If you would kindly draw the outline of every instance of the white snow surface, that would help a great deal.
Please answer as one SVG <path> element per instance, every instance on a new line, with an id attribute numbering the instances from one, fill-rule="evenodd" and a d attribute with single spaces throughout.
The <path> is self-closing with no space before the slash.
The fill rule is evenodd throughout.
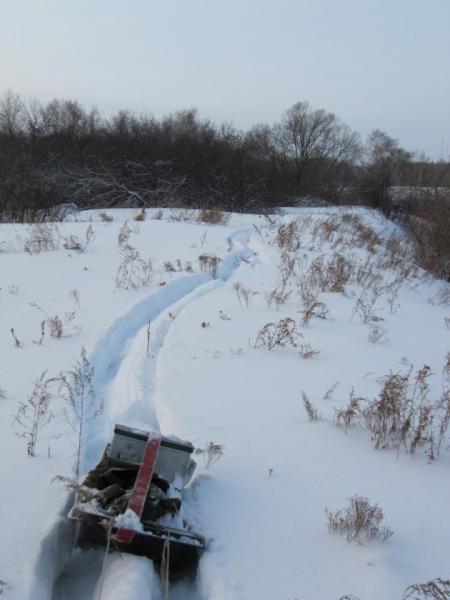
<path id="1" fill-rule="evenodd" d="M 426 278 L 420 272 L 401 285 L 392 313 L 385 295 L 375 305 L 388 339 L 376 344 L 368 342 L 369 326 L 352 313 L 361 288 L 353 281 L 343 293 L 320 293 L 330 312 L 329 320 L 313 319 L 307 327 L 299 327 L 304 340 L 321 353 L 308 360 L 301 359 L 297 348 L 253 348 L 258 331 L 266 324 L 288 316 L 300 323 L 302 306 L 294 287 L 286 304 L 268 307 L 263 294 L 277 285 L 280 250 L 272 243 L 277 226 L 297 218 L 304 221 L 298 255 L 309 261 L 322 254 L 326 260 L 336 252 L 331 239 L 320 244 L 310 233 L 320 220 L 341 218 L 344 213 L 355 215 L 379 234 L 384 242 L 370 251 L 363 245 L 338 248 L 359 264 L 385 253 L 384 241 L 400 230 L 376 213 L 363 209 L 316 208 L 284 211 L 271 222 L 258 215 L 233 215 L 227 227 L 172 220 L 167 210 L 159 221 L 148 210 L 145 222 L 135 222 L 133 210 L 108 210 L 113 222 L 102 222 L 99 211 L 79 212 L 57 226 L 60 236 L 83 236 L 91 224 L 96 237 L 84 253 L 63 249 L 29 255 L 22 250 L 31 225 L 0 225 L 0 390 L 1 496 L 0 580 L 5 600 L 92 600 L 98 598 L 104 552 L 73 550 L 73 526 L 66 517 L 73 498 L 55 476 L 74 477 L 76 439 L 64 414 L 68 407 L 56 389 L 51 404 L 52 420 L 39 434 L 35 457 L 27 456 L 26 442 L 13 418 L 44 370 L 48 379 L 72 368 L 84 345 L 93 368 L 96 402 L 102 413 L 89 422 L 82 441 L 81 464 L 82 475 L 97 463 L 117 423 L 187 439 L 200 449 L 210 442 L 224 445 L 224 455 L 208 469 L 200 454 L 195 475 L 183 498 L 183 514 L 211 543 L 200 561 L 196 581 L 176 583 L 170 591 L 172 599 L 229 600 L 333 600 L 350 593 L 363 600 L 399 600 L 408 585 L 450 575 L 450 453 L 445 447 L 432 463 L 420 450 L 414 456 L 388 449 L 375 451 L 368 431 L 353 425 L 346 433 L 334 424 L 334 409 L 347 405 L 351 389 L 359 396 L 374 398 L 380 389 L 379 378 L 391 371 L 405 371 L 407 362 L 417 370 L 425 364 L 431 366 L 430 395 L 440 394 L 440 372 L 449 347 L 448 304 L 436 302 L 438 292 L 449 295 L 447 284 Z M 158 572 L 146 558 L 113 554 L 107 559 L 102 592 L 103 600 L 163 599 Z M 356 493 L 379 504 L 394 535 L 386 541 L 347 542 L 327 531 L 325 509 L 338 510 Z M 122 259 L 117 241 L 118 230 L 127 219 L 133 230 L 129 243 L 155 267 L 152 286 L 133 290 L 116 290 L 115 275 Z M 39 339 L 42 319 L 76 312 L 62 339 Z M 198 256 L 207 252 L 223 258 L 215 278 L 200 271 Z M 303 389 L 321 414 L 319 421 L 309 422 L 300 398 Z M 165 261 L 191 261 L 194 272 L 166 272 Z M 233 285 L 238 283 L 254 292 L 248 306 L 239 304 Z M 334 383 L 338 384 L 331 400 L 322 398 Z M 11 328 L 22 345 L 16 348 Z M 385 284 L 395 276 L 385 271 Z"/>

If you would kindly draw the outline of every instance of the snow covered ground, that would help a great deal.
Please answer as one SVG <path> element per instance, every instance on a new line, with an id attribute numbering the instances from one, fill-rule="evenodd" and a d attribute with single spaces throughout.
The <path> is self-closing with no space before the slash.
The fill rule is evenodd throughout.
<path id="1" fill-rule="evenodd" d="M 79 213 L 52 228 L 50 246 L 32 226 L 0 225 L 0 387 L 1 489 L 0 594 L 15 600 L 87 600 L 98 598 L 103 557 L 101 550 L 83 553 L 72 548 L 73 529 L 66 517 L 70 495 L 54 477 L 74 477 L 76 443 L 67 404 L 57 383 L 49 383 L 51 420 L 39 432 L 34 457 L 27 456 L 27 429 L 15 421 L 20 403 L 27 400 L 42 372 L 46 381 L 74 368 L 83 345 L 94 370 L 95 402 L 102 412 L 88 422 L 81 444 L 81 474 L 96 464 L 117 423 L 157 430 L 186 439 L 201 448 L 211 441 L 225 446 L 223 457 L 208 469 L 199 455 L 197 471 L 185 496 L 184 509 L 196 528 L 212 542 L 200 562 L 196 581 L 176 583 L 170 590 L 171 599 L 232 600 L 333 600 L 350 593 L 364 600 L 399 600 L 408 585 L 450 575 L 449 467 L 448 434 L 439 456 L 431 462 L 420 447 L 414 455 L 393 449 L 375 449 L 370 434 L 357 420 L 345 430 L 335 424 L 335 410 L 348 406 L 350 393 L 369 399 L 376 398 L 382 385 L 379 378 L 391 371 L 405 373 L 430 365 L 429 399 L 441 396 L 441 372 L 449 347 L 449 286 L 409 270 L 408 250 L 394 226 L 370 210 L 319 208 L 287 211 L 272 220 L 256 215 L 233 215 L 227 226 L 201 224 L 166 211 L 161 220 L 148 210 L 145 221 L 134 221 L 135 210 L 110 210 L 110 222 L 96 210 Z M 395 532 L 388 540 L 348 541 L 328 532 L 325 510 L 338 511 L 357 493 L 382 507 L 386 524 Z M 107 560 L 102 599 L 162 598 L 158 576 L 148 559 L 113 555 Z M 293 318 L 298 335 L 294 345 L 264 347 L 257 333 L 267 324 Z M 221 257 L 217 273 L 200 271 L 199 255 Z M 302 402 L 302 390 L 320 415 L 311 423 Z M 87 247 L 81 252 L 64 248 L 72 235 Z M 308 323 L 305 311 L 310 300 L 320 302 Z M 50 336 L 58 315 L 62 329 Z M 319 353 L 302 359 L 311 349 Z"/>

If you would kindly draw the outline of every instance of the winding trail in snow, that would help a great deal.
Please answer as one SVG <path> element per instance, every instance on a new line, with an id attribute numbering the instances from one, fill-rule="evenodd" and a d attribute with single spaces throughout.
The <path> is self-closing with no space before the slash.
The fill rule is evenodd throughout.
<path id="1" fill-rule="evenodd" d="M 225 258 L 220 265 L 215 280 L 210 275 L 198 274 L 182 278 L 142 300 L 115 321 L 99 340 L 90 356 L 90 361 L 95 369 L 94 383 L 97 397 L 104 405 L 102 418 L 91 423 L 82 458 L 82 472 L 86 472 L 96 464 L 105 446 L 109 442 L 114 425 L 120 423 L 145 429 L 160 430 L 154 403 L 156 371 L 159 354 L 172 322 L 185 306 L 223 285 L 245 259 L 254 254 L 247 248 L 247 242 L 252 233 L 251 229 L 234 232 L 233 240 L 240 248 Z M 143 557 L 113 554 L 108 557 L 103 585 L 102 597 L 112 600 L 161 600 L 160 581 L 151 561 Z M 93 600 L 98 598 L 104 553 L 103 548 L 85 552 L 75 549 L 70 559 L 54 584 L 52 596 L 54 600 Z M 170 587 L 170 600 L 198 600 L 199 595 L 194 582 L 182 581 Z M 147 349 L 147 325 L 150 321 L 150 343 Z"/>

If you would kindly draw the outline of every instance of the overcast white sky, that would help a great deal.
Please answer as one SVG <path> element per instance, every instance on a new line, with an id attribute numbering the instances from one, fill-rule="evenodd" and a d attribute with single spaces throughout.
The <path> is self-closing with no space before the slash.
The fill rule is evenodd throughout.
<path id="1" fill-rule="evenodd" d="M 314 108 L 324 108 L 336 114 L 364 135 L 374 128 L 383 129 L 409 150 L 422 149 L 433 157 L 450 156 L 450 0 L 65 0 L 0 0 L 0 93 L 10 88 L 24 96 L 47 100 L 54 97 L 77 99 L 87 106 L 96 105 L 102 112 L 109 113 L 120 108 L 151 112 L 158 116 L 178 109 L 197 107 L 201 116 L 217 121 L 227 120 L 244 129 L 258 122 L 273 123 L 287 107 L 300 100 L 309 100 Z"/>

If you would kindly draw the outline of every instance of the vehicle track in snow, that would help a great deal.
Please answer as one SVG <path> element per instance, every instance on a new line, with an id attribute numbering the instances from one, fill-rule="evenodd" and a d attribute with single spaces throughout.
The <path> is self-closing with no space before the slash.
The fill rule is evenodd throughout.
<path id="1" fill-rule="evenodd" d="M 96 464 L 105 446 L 110 440 L 115 422 L 146 429 L 160 430 L 154 403 L 156 371 L 159 354 L 172 322 L 185 306 L 223 285 L 239 266 L 242 260 L 252 254 L 245 245 L 251 231 L 237 231 L 233 236 L 234 240 L 241 244 L 241 249 L 227 256 L 221 264 L 215 280 L 208 275 L 193 275 L 177 280 L 141 301 L 125 314 L 117 319 L 99 340 L 90 356 L 90 362 L 95 368 L 95 380 L 96 397 L 104 403 L 102 419 L 91 425 L 82 459 L 82 472 L 86 472 Z M 137 556 L 113 554 L 108 557 L 105 570 L 102 597 L 108 600 L 158 600 L 163 597 L 159 578 L 151 560 Z M 84 552 L 74 549 L 70 559 L 54 584 L 52 595 L 53 600 L 97 600 L 103 564 L 104 551 L 100 549 Z M 194 581 L 180 581 L 170 587 L 170 600 L 197 600 L 201 597 Z M 150 344 L 146 333 L 150 321 Z"/>

